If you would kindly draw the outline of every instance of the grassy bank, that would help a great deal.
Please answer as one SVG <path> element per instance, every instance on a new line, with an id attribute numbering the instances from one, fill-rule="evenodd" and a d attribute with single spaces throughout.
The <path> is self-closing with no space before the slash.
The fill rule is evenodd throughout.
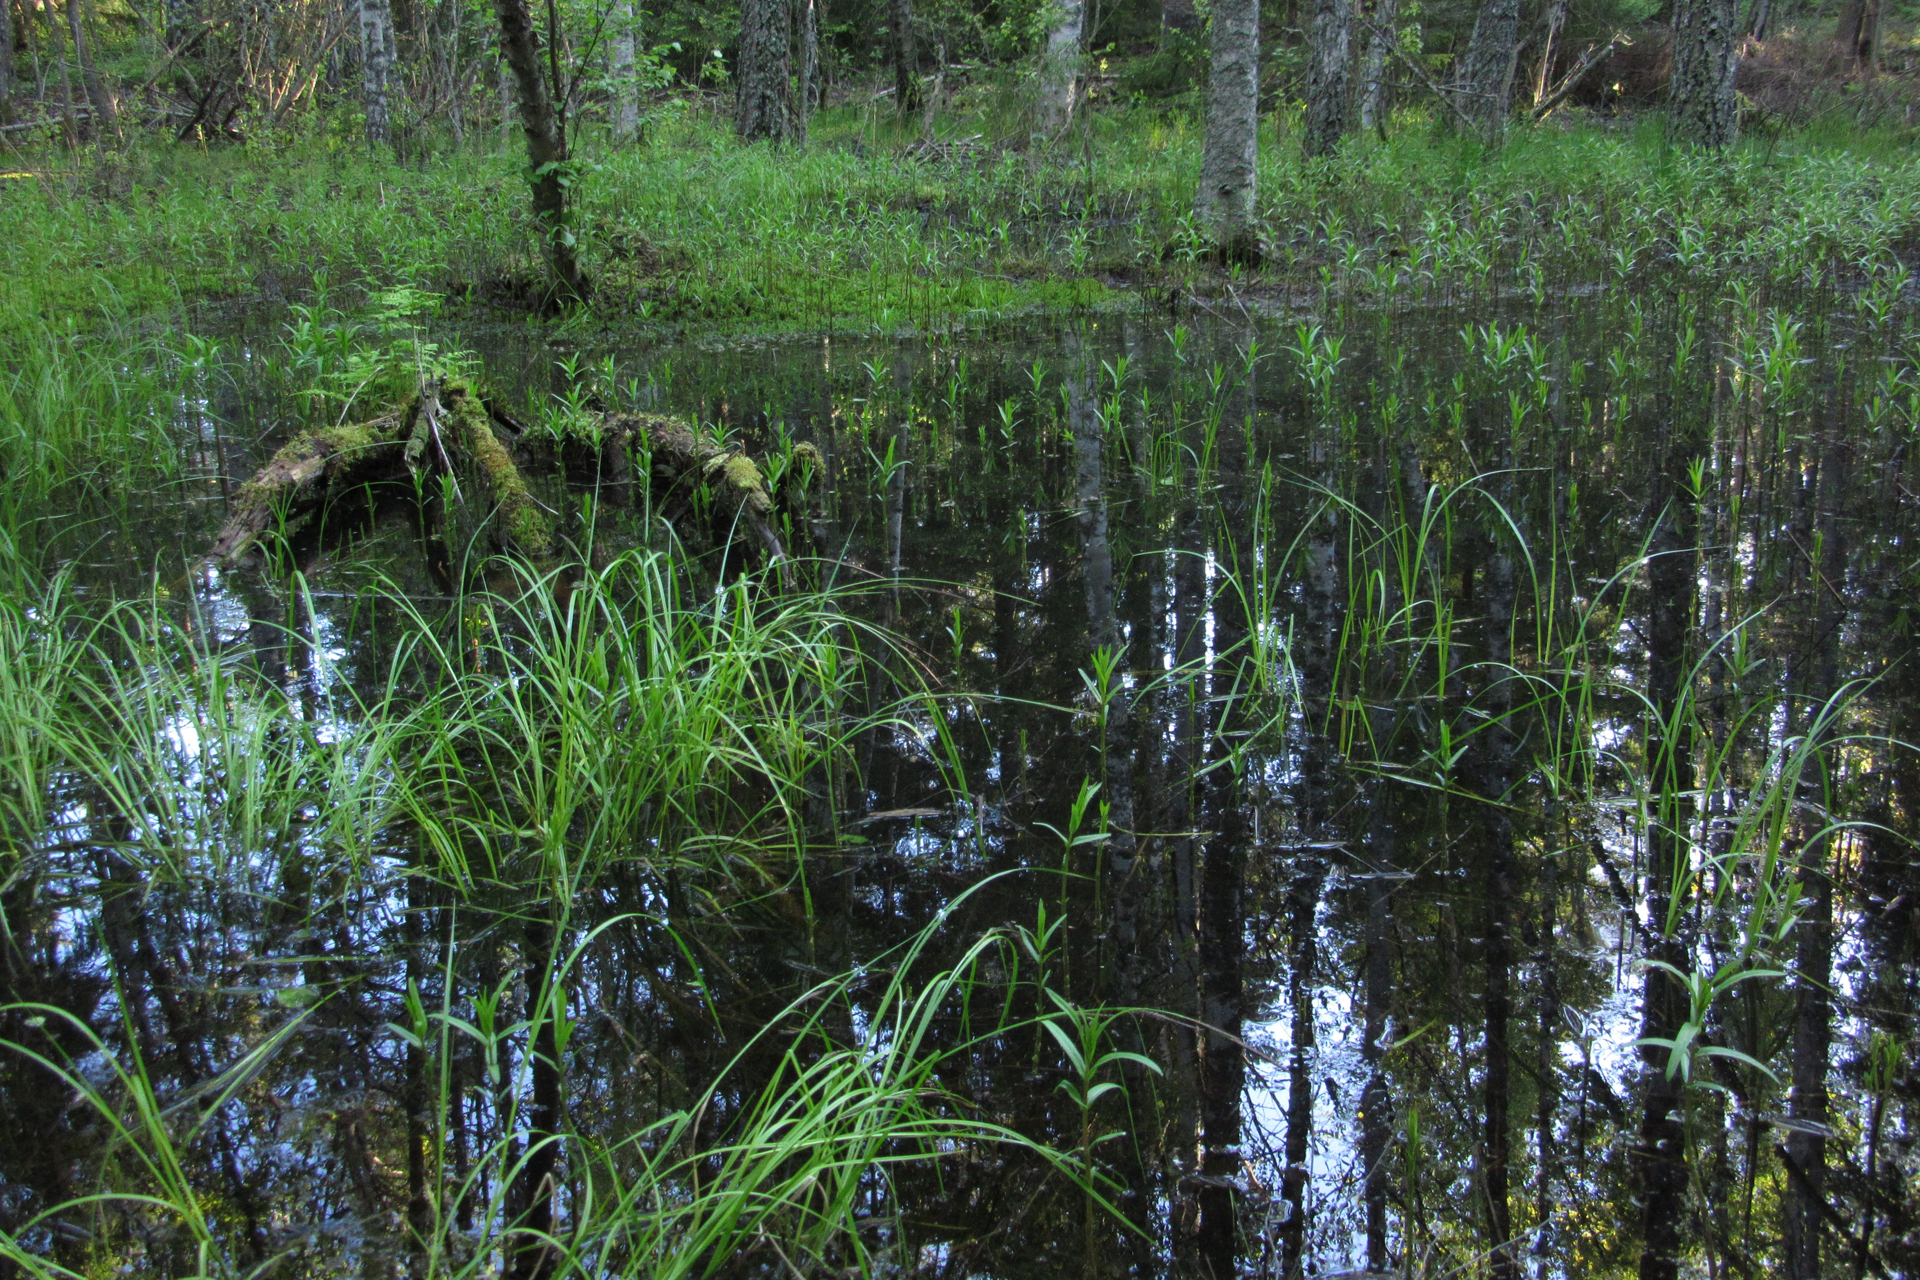
<path id="1" fill-rule="evenodd" d="M 1720 159 L 1674 150 L 1657 124 L 1591 123 L 1520 131 L 1491 151 L 1405 120 L 1389 142 L 1357 145 L 1332 163 L 1303 167 L 1286 121 L 1266 124 L 1260 187 L 1266 266 L 1225 277 L 1198 260 L 1206 245 L 1189 217 L 1201 138 L 1189 115 L 1115 111 L 1052 147 L 992 147 L 964 114 L 938 130 L 962 141 L 920 148 L 852 109 L 822 115 L 804 152 L 741 146 L 704 113 L 661 121 L 647 146 L 617 152 L 588 137 L 579 196 L 580 233 L 598 296 L 581 322 L 762 330 L 933 327 L 1022 311 L 1108 305 L 1138 291 L 1413 285 L 1442 276 L 1507 269 L 1599 282 L 1665 266 L 1791 280 L 1889 262 L 1920 247 L 1920 169 L 1894 136 L 1807 134 L 1748 143 Z M 46 153 L 22 158 L 0 192 L 16 268 L 0 286 L 6 312 L 92 329 L 107 320 L 195 306 L 304 299 L 317 288 L 408 282 L 473 304 L 522 314 L 539 277 L 519 158 L 489 135 L 465 150 L 401 167 L 323 138 L 221 150 L 154 144 L 105 158 Z"/>

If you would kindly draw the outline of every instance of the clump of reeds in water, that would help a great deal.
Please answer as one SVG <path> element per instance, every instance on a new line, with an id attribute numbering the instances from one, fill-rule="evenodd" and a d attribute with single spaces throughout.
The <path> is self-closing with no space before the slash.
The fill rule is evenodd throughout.
<path id="1" fill-rule="evenodd" d="M 832 855 L 856 736 L 889 723 L 905 690 L 874 661 L 885 644 L 836 590 L 763 595 L 747 580 L 690 601 L 668 554 L 626 555 L 566 585 L 522 572 L 507 593 L 469 595 L 432 614 L 386 588 L 366 594 L 343 636 L 316 617 L 297 580 L 274 674 L 200 615 L 159 597 L 87 613 L 62 582 L 0 607 L 0 774 L 4 778 L 10 1002 L 0 1013 L 11 1124 L 41 1130 L 35 1153 L 16 1161 L 0 1256 L 27 1275 L 346 1273 L 373 1269 L 422 1276 L 702 1275 L 747 1266 L 874 1271 L 910 1247 L 891 1188 L 897 1168 L 1016 1147 L 1104 1202 L 1098 1164 L 968 1110 L 942 1084 L 953 1064 L 991 1056 L 1015 1027 L 1074 1016 L 1075 1005 L 1012 994 L 1018 932 L 990 931 L 935 960 L 930 949 L 958 902 L 890 954 L 853 958 L 809 896 Z"/>

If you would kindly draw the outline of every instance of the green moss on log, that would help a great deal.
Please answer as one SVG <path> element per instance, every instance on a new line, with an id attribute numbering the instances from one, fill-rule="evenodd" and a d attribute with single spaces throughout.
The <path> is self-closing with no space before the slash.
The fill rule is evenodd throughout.
<path id="1" fill-rule="evenodd" d="M 490 418 L 479 396 L 465 385 L 450 383 L 444 388 L 443 404 L 462 449 L 475 464 L 492 494 L 504 543 L 537 562 L 554 558 L 554 536 L 549 520 L 532 495 L 510 453 L 493 433 Z"/>
<path id="2" fill-rule="evenodd" d="M 365 473 L 368 469 L 386 465 L 399 448 L 408 417 L 397 412 L 369 422 L 303 432 L 284 445 L 262 469 L 236 492 L 228 517 L 208 556 L 216 562 L 228 562 L 243 552 L 271 522 L 277 509 L 291 512 L 304 505 L 320 501 L 333 480 Z"/>

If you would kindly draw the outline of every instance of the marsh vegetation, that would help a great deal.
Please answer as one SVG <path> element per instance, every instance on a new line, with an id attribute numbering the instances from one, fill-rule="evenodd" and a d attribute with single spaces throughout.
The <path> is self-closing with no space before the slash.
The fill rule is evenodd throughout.
<path id="1" fill-rule="evenodd" d="M 475 80 L 486 14 L 362 3 L 349 15 L 375 56 L 330 73 L 321 45 L 287 45 L 317 78 L 265 107 L 245 27 L 209 5 L 139 36 L 166 50 L 141 102 L 164 121 L 184 67 L 203 96 L 184 146 L 38 84 L 39 134 L 0 184 L 12 268 L 0 287 L 0 1274 L 30 1276 L 1276 1276 L 1901 1276 L 1920 1268 L 1914 603 L 1920 210 L 1893 18 L 1855 13 L 1847 119 L 1749 112 L 1750 142 L 1690 147 L 1657 115 L 1565 126 L 1555 88 L 1622 15 L 1543 6 L 1534 107 L 1470 130 L 1478 20 L 1327 5 L 1253 61 L 1251 132 L 1207 145 L 1198 30 L 1175 20 L 1113 69 L 1081 54 L 1138 16 L 1066 5 L 975 58 L 954 13 L 888 5 L 888 42 L 865 52 L 835 5 L 747 6 L 793 39 L 725 49 L 742 93 L 716 110 L 700 12 L 583 11 L 502 3 L 580 40 L 530 69 L 555 117 L 546 167 L 523 170 L 515 107 Z M 1294 98 L 1343 75 L 1371 134 Z"/>

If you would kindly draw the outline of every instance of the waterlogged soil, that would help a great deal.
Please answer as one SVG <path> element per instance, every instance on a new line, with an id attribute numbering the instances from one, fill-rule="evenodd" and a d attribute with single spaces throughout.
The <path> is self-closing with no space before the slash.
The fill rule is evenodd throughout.
<path id="1" fill-rule="evenodd" d="M 851 606 L 899 642 L 893 662 L 933 691 L 857 741 L 805 871 L 718 911 L 674 905 L 696 937 L 671 945 L 624 917 L 681 889 L 645 878 L 584 897 L 572 927 L 614 939 L 579 969 L 567 1123 L 601 1141 L 630 1130 L 712 1073 L 750 1030 L 821 977 L 866 964 L 960 903 L 933 946 L 945 956 L 996 924 L 1048 938 L 1029 964 L 1071 1001 L 1158 1010 L 1116 1020 L 1101 1045 L 1152 1059 L 1103 1070 L 1120 1085 L 1083 1116 L 1060 1045 L 1033 1027 L 985 1044 L 939 1076 L 976 1114 L 1085 1153 L 1109 1173 L 1109 1215 L 1040 1161 L 984 1152 L 900 1169 L 896 1197 L 872 1190 L 867 1243 L 903 1274 L 1332 1274 L 1373 1264 L 1435 1275 L 1480 1267 L 1502 1233 L 1549 1275 L 1631 1268 L 1640 1248 L 1645 1102 L 1670 1053 L 1642 1050 L 1649 954 L 1709 974 L 1731 962 L 1760 973 L 1696 1010 L 1713 1054 L 1688 1058 L 1686 1231 L 1693 1258 L 1757 1275 L 1777 1265 L 1791 1081 L 1825 1082 L 1825 1199 L 1888 1274 L 1920 1263 L 1914 1213 L 1916 904 L 1914 726 L 1915 368 L 1911 312 L 1851 293 L 1741 295 L 1717 282 L 1663 280 L 1541 297 L 1457 287 L 1441 301 L 1334 300 L 1032 322 L 942 336 L 655 344 L 610 335 L 559 348 L 527 330 L 447 332 L 510 397 L 566 398 L 687 415 L 767 457 L 806 440 L 825 460 L 809 530 L 821 578 L 868 587 Z M 277 976 L 323 953 L 343 993 L 304 1041 L 223 1108 L 205 1179 L 251 1207 L 263 1245 L 307 1248 L 317 1267 L 406 1266 L 400 1024 L 409 981 L 451 972 L 453 1007 L 500 982 L 502 959 L 435 950 L 451 907 L 411 908 L 393 859 L 326 920 L 271 930 L 220 927 L 213 891 L 148 891 L 136 966 L 163 1024 L 185 989 L 197 994 L 154 1071 L 175 1094 L 287 1013 Z M 263 563 L 175 584 L 174 601 L 226 661 L 318 709 L 377 690 L 399 625 L 364 593 L 377 577 L 432 609 L 452 587 L 428 562 L 409 502 L 391 499 L 299 547 L 303 587 Z M 195 497 L 101 531 L 73 565 L 83 592 L 130 595 L 210 539 L 228 497 L 300 416 L 238 376 L 193 406 Z M 542 493 L 590 561 L 668 536 L 575 477 Z M 477 1063 L 452 1124 L 477 1151 L 498 1119 Z M 54 1164 L 3 1157 L 16 1210 L 59 1194 Z M 80 944 L 43 962 L 43 991 L 105 961 Z M 70 929 L 87 937 L 104 882 L 75 878 Z M 90 1013 L 110 1043 L 122 1033 L 114 999 Z M 1827 743 L 1816 764 L 1794 765 L 1809 734 Z"/>

